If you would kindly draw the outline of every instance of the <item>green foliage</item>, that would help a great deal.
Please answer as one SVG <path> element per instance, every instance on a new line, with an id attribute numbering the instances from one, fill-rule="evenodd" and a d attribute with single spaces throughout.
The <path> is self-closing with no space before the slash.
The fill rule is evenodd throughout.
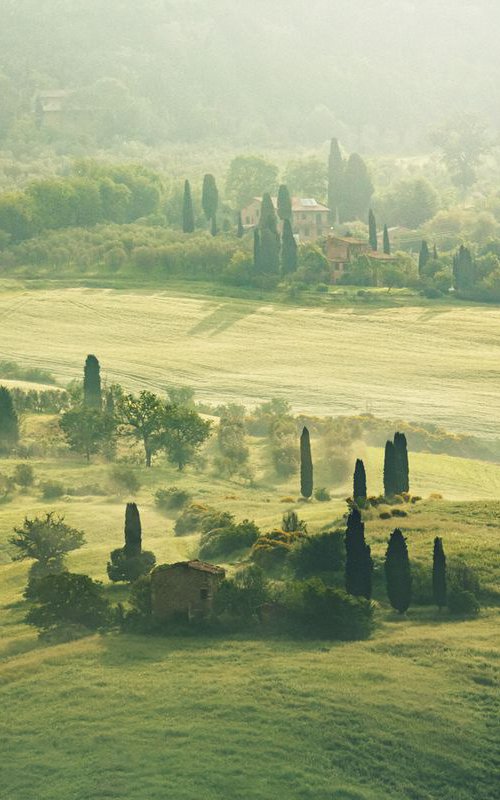
<path id="1" fill-rule="evenodd" d="M 298 249 L 290 221 L 286 218 L 283 225 L 281 256 L 281 270 L 284 275 L 288 275 L 296 272 L 298 265 Z"/>
<path id="2" fill-rule="evenodd" d="M 252 547 L 260 536 L 260 530 L 254 522 L 248 520 L 244 520 L 238 524 L 234 524 L 231 517 L 231 522 L 226 522 L 217 527 L 208 527 L 204 519 L 202 526 L 202 535 L 200 541 L 199 555 L 201 559 L 212 559 L 229 557 L 233 552 L 243 549 Z"/>
<path id="3" fill-rule="evenodd" d="M 385 496 L 389 498 L 397 494 L 399 485 L 398 469 L 396 449 L 392 441 L 388 441 L 385 446 L 384 469 L 383 473 L 384 489 Z"/>
<path id="4" fill-rule="evenodd" d="M 330 221 L 333 225 L 340 217 L 340 208 L 342 200 L 344 173 L 345 166 L 338 140 L 339 139 L 333 138 L 330 143 L 330 147 L 328 167 L 328 204 L 330 211 Z"/>
<path id="5" fill-rule="evenodd" d="M 272 571 L 283 567 L 295 544 L 307 535 L 301 530 L 289 532 L 279 530 L 275 530 L 259 536 L 252 549 L 251 557 L 253 561 L 264 569 Z"/>
<path id="6" fill-rule="evenodd" d="M 195 228 L 195 222 L 193 205 L 190 182 L 186 179 L 184 186 L 184 191 L 182 213 L 182 229 L 185 234 L 190 234 L 194 232 Z"/>
<path id="7" fill-rule="evenodd" d="M 355 467 L 353 483 L 353 498 L 355 502 L 367 500 L 367 487 L 365 466 L 362 460 L 357 459 Z"/>
<path id="8" fill-rule="evenodd" d="M 395 494 L 399 495 L 408 493 L 410 488 L 409 479 L 409 465 L 407 439 L 404 433 L 397 432 L 394 437 L 394 445 L 396 472 L 396 490 Z"/>
<path id="9" fill-rule="evenodd" d="M 475 281 L 475 264 L 470 250 L 462 245 L 461 245 L 458 252 L 455 256 L 453 262 L 453 274 L 455 290 L 459 292 L 466 291 L 472 288 Z"/>
<path id="10" fill-rule="evenodd" d="M 244 623 L 250 621 L 256 614 L 259 608 L 269 598 L 269 588 L 263 572 L 257 565 L 251 565 L 238 571 L 233 579 L 227 579 L 222 582 L 215 597 L 214 608 L 215 614 L 219 616 L 227 616 Z"/>
<path id="11" fill-rule="evenodd" d="M 231 161 L 226 180 L 226 194 L 232 201 L 236 208 L 241 209 L 250 203 L 254 197 L 259 197 L 266 193 L 274 193 L 277 189 L 278 168 L 261 157 L 255 156 L 238 156 Z"/>
<path id="12" fill-rule="evenodd" d="M 391 245 L 390 241 L 389 232 L 387 225 L 385 223 L 383 231 L 383 252 L 386 256 L 391 254 Z"/>
<path id="13" fill-rule="evenodd" d="M 385 563 L 384 565 L 388 598 L 393 608 L 401 614 L 405 613 L 410 606 L 412 594 L 412 585 L 411 572 L 406 541 L 400 529 L 396 529 L 391 535 L 386 553 Z"/>
<path id="14" fill-rule="evenodd" d="M 283 516 L 282 521 L 282 525 L 281 530 L 288 533 L 293 533 L 298 532 L 307 533 L 307 525 L 305 521 L 300 519 L 296 511 L 292 510 L 288 510 Z"/>
<path id="15" fill-rule="evenodd" d="M 191 499 L 191 494 L 187 491 L 174 486 L 167 489 L 159 489 L 155 494 L 155 504 L 158 509 L 163 512 L 173 510 L 177 510 L 185 506 Z"/>
<path id="16" fill-rule="evenodd" d="M 372 582 L 373 564 L 370 547 L 365 542 L 365 527 L 362 521 L 360 512 L 355 506 L 348 517 L 345 539 L 346 560 L 345 565 L 345 581 L 346 591 L 353 596 L 363 597 L 369 600 L 372 594 Z"/>
<path id="17" fill-rule="evenodd" d="M 79 408 L 74 408 L 64 413 L 60 420 L 60 427 L 72 451 L 83 454 L 89 463 L 91 456 L 104 451 L 112 445 L 115 435 L 116 427 L 115 418 L 97 408 L 87 405 Z"/>
<path id="18" fill-rule="evenodd" d="M 15 409 L 10 391 L 5 386 L 0 386 L 0 452 L 8 452 L 19 443 L 19 423 L 17 414 Z"/>
<path id="19" fill-rule="evenodd" d="M 321 487 L 316 489 L 314 493 L 314 498 L 319 502 L 331 502 L 331 497 L 330 493 L 325 487 Z"/>
<path id="20" fill-rule="evenodd" d="M 15 483 L 25 489 L 32 486 L 34 482 L 35 478 L 35 474 L 33 468 L 30 464 L 23 463 L 17 465 L 14 471 L 13 479 Z"/>
<path id="21" fill-rule="evenodd" d="M 286 185 L 282 184 L 278 188 L 277 205 L 277 211 L 279 219 L 283 221 L 287 221 L 291 222 L 292 218 L 292 203 L 289 191 Z"/>
<path id="22" fill-rule="evenodd" d="M 298 196 L 306 198 L 314 198 L 320 202 L 326 199 L 327 191 L 327 174 L 324 162 L 317 157 L 311 156 L 311 157 L 294 160 L 288 163 L 286 170 L 285 180 L 287 184 L 291 188 L 293 196 Z"/>
<path id="23" fill-rule="evenodd" d="M 110 472 L 110 476 L 113 486 L 120 494 L 125 493 L 131 495 L 136 495 L 139 491 L 142 485 L 139 477 L 134 469 L 124 464 L 118 464 L 113 466 Z"/>
<path id="24" fill-rule="evenodd" d="M 378 251 L 378 238 L 376 218 L 372 209 L 370 209 L 368 218 L 369 236 L 369 243 L 372 251 Z"/>
<path id="25" fill-rule="evenodd" d="M 125 427 L 125 431 L 142 444 L 145 452 L 146 466 L 150 467 L 152 463 L 152 457 L 163 445 L 162 439 L 164 408 L 160 399 L 154 394 L 148 391 L 142 391 L 139 396 L 127 395 L 120 399 L 117 411 L 118 416 Z"/>
<path id="26" fill-rule="evenodd" d="M 345 539 L 343 531 L 327 532 L 305 538 L 298 543 L 292 550 L 290 554 L 290 562 L 298 579 L 321 575 L 325 573 L 340 572 L 344 570 L 345 562 Z"/>
<path id="27" fill-rule="evenodd" d="M 301 434 L 300 447 L 300 465 L 301 471 L 300 488 L 302 496 L 307 499 L 311 498 L 313 491 L 313 466 L 311 450 L 310 437 L 308 429 L 305 426 Z"/>
<path id="28" fill-rule="evenodd" d="M 133 583 L 142 577 L 149 574 L 156 564 L 156 559 L 154 554 L 148 551 L 144 551 L 132 556 L 128 556 L 123 548 L 118 548 L 110 553 L 110 560 L 107 565 L 107 573 L 110 580 L 115 583 L 120 582 L 129 583 Z"/>
<path id="29" fill-rule="evenodd" d="M 124 554 L 125 558 L 133 558 L 141 555 L 142 545 L 142 529 L 139 511 L 136 503 L 129 503 L 126 505 L 124 539 L 125 537 Z"/>
<path id="30" fill-rule="evenodd" d="M 29 611 L 26 617 L 27 623 L 43 630 L 48 630 L 63 625 L 81 625 L 90 630 L 94 630 L 105 627 L 111 621 L 111 612 L 109 603 L 103 594 L 103 590 L 100 584 L 94 581 L 88 576 L 69 573 L 48 575 L 37 582 L 36 597 L 36 603 Z"/>
<path id="31" fill-rule="evenodd" d="M 342 199 L 340 203 L 340 215 L 341 221 L 348 221 L 366 218 L 370 202 L 373 195 L 374 189 L 368 170 L 364 161 L 358 154 L 354 153 L 349 158 L 344 173 L 342 183 Z"/>
<path id="32" fill-rule="evenodd" d="M 244 408 L 235 406 L 227 406 L 221 410 L 220 420 L 217 435 L 217 441 L 219 453 L 214 462 L 217 473 L 225 477 L 230 477 L 237 475 L 250 478 L 249 461 L 250 452 L 245 440 Z"/>
<path id="33" fill-rule="evenodd" d="M 181 471 L 191 462 L 200 448 L 209 437 L 211 430 L 211 422 L 203 419 L 195 411 L 181 406 L 167 406 L 163 415 L 161 429 L 161 445 L 166 449 L 168 458 Z"/>
<path id="34" fill-rule="evenodd" d="M 386 194 L 376 199 L 376 206 L 379 212 L 389 221 L 392 226 L 400 226 L 412 229 L 417 229 L 434 217 L 439 210 L 440 204 L 438 194 L 432 185 L 423 177 L 402 180 L 390 187 Z"/>
<path id="35" fill-rule="evenodd" d="M 43 517 L 25 518 L 22 527 L 14 527 L 14 534 L 8 541 L 17 551 L 13 557 L 14 561 L 35 560 L 38 564 L 38 576 L 63 568 L 64 559 L 67 554 L 83 546 L 85 539 L 83 532 L 66 524 L 63 517 L 56 517 L 53 512 L 49 512 Z"/>
<path id="36" fill-rule="evenodd" d="M 65 489 L 64 484 L 58 481 L 52 480 L 40 482 L 40 488 L 42 492 L 42 498 L 46 501 L 51 500 L 55 500 L 61 498 L 65 493 Z"/>
<path id="37" fill-rule="evenodd" d="M 205 216 L 208 221 L 214 222 L 216 219 L 219 201 L 219 194 L 214 176 L 210 174 L 206 174 L 203 181 L 202 196 L 202 206 Z"/>
<path id="38" fill-rule="evenodd" d="M 174 528 L 175 536 L 181 536 L 193 533 L 199 530 L 204 519 L 211 511 L 206 505 L 199 503 L 190 503 L 182 512 L 176 521 Z"/>
<path id="39" fill-rule="evenodd" d="M 445 124 L 434 129 L 432 136 L 432 142 L 441 149 L 443 161 L 447 168 L 454 184 L 463 190 L 469 189 L 477 180 L 476 170 L 484 156 L 489 150 L 491 143 L 488 133 L 486 124 L 479 115 L 462 112 L 449 119 Z"/>
<path id="40" fill-rule="evenodd" d="M 0 377 L 6 379 L 15 380 L 52 385 L 56 383 L 55 377 L 50 371 L 37 367 L 21 367 L 17 362 L 1 360 L 0 363 Z"/>
<path id="41" fill-rule="evenodd" d="M 448 594 L 448 607 L 450 614 L 458 616 L 469 617 L 474 617 L 478 615 L 480 611 L 480 604 L 476 596 L 471 591 L 456 589 L 451 589 Z"/>
<path id="42" fill-rule="evenodd" d="M 103 402 L 102 397 L 100 370 L 100 365 L 98 359 L 93 355 L 88 355 L 84 367 L 83 392 L 83 396 L 84 404 L 90 408 L 101 410 Z"/>
<path id="43" fill-rule="evenodd" d="M 364 598 L 354 597 L 340 590 L 326 586 L 317 578 L 313 578 L 303 584 L 299 607 L 294 610 L 306 636 L 337 640 L 344 640 L 348 641 L 368 638 L 373 630 L 373 608 L 370 602 Z"/>
<path id="44" fill-rule="evenodd" d="M 447 605 L 447 588 L 446 565 L 446 557 L 444 552 L 442 538 L 436 537 L 434 541 L 433 558 L 432 583 L 434 602 L 440 609 Z"/>

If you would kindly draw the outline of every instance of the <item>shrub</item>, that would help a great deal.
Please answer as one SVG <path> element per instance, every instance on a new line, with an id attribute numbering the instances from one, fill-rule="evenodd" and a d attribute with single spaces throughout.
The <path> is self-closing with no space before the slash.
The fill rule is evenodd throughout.
<path id="1" fill-rule="evenodd" d="M 327 502 L 331 501 L 331 496 L 327 489 L 325 488 L 317 488 L 314 494 L 315 499 L 320 502 Z"/>
<path id="2" fill-rule="evenodd" d="M 42 490 L 42 498 L 45 500 L 53 500 L 61 498 L 65 493 L 65 489 L 64 485 L 60 482 L 56 481 L 47 481 L 40 484 L 41 492 Z"/>
<path id="3" fill-rule="evenodd" d="M 234 522 L 234 516 L 230 512 L 210 510 L 203 516 L 200 527 L 202 534 L 207 533 L 213 530 L 232 526 Z"/>
<path id="4" fill-rule="evenodd" d="M 148 551 L 142 551 L 139 555 L 129 558 L 126 557 L 124 548 L 119 548 L 111 552 L 110 557 L 110 561 L 107 565 L 107 572 L 109 579 L 113 582 L 125 582 L 132 583 L 144 575 L 149 574 L 156 564 L 156 559 L 153 553 Z"/>
<path id="5" fill-rule="evenodd" d="M 343 531 L 321 533 L 315 536 L 310 536 L 298 542 L 293 548 L 290 554 L 290 560 L 297 577 L 303 578 L 330 572 L 343 571 L 345 564 L 345 536 Z"/>
<path id="6" fill-rule="evenodd" d="M 31 465 L 23 463 L 25 464 L 18 464 L 15 469 L 13 479 L 16 484 L 24 488 L 27 488 L 33 485 L 35 477 L 33 469 Z"/>
<path id="7" fill-rule="evenodd" d="M 260 530 L 253 521 L 245 520 L 239 524 L 212 530 L 202 534 L 199 553 L 201 559 L 212 559 L 221 556 L 227 556 L 237 550 L 252 547 L 260 535 Z"/>
<path id="8" fill-rule="evenodd" d="M 480 582 L 475 570 L 464 562 L 459 560 L 449 562 L 447 573 L 448 586 L 450 590 L 457 590 L 469 592 L 478 597 L 480 593 Z"/>
<path id="9" fill-rule="evenodd" d="M 168 489 L 159 489 L 155 495 L 155 504 L 158 509 L 163 512 L 171 510 L 177 510 L 185 506 L 191 499 L 190 493 L 185 490 L 182 490 L 174 486 Z"/>
<path id="10" fill-rule="evenodd" d="M 183 511 L 175 523 L 174 530 L 176 536 L 181 536 L 193 533 L 199 530 L 203 519 L 209 511 L 208 507 L 199 503 L 190 503 Z"/>
<path id="11" fill-rule="evenodd" d="M 268 586 L 263 571 L 255 564 L 238 571 L 234 579 L 227 579 L 222 582 L 215 597 L 214 610 L 217 615 L 225 615 L 243 621 L 249 621 L 256 613 L 258 609 L 268 598 Z"/>
<path id="12" fill-rule="evenodd" d="M 429 565 L 418 562 L 412 561 L 411 569 L 412 571 L 412 602 L 416 605 L 420 605 L 425 606 L 430 605 L 434 605 L 434 601 L 432 579 L 432 570 Z"/>
<path id="13" fill-rule="evenodd" d="M 297 532 L 307 533 L 307 523 L 303 520 L 299 519 L 298 515 L 294 510 L 289 510 L 283 515 L 282 524 L 282 530 L 288 533 L 292 533 Z"/>
<path id="14" fill-rule="evenodd" d="M 354 597 L 341 590 L 325 586 L 323 582 L 316 578 L 304 583 L 298 605 L 295 609 L 297 622 L 307 636 L 337 640 L 355 640 L 368 638 L 373 629 L 373 607 L 371 603 L 363 598 Z"/>
<path id="15" fill-rule="evenodd" d="M 457 616 L 478 616 L 480 609 L 480 605 L 476 596 L 470 591 L 455 588 L 448 592 L 448 608 L 450 613 Z"/>
<path id="16" fill-rule="evenodd" d="M 401 509 L 392 509 L 391 512 L 391 516 L 393 517 L 397 517 L 401 518 L 409 516 L 408 515 L 408 514 L 405 510 Z"/>
<path id="17" fill-rule="evenodd" d="M 129 467 L 125 465 L 115 465 L 112 469 L 110 474 L 113 485 L 120 493 L 127 493 L 131 495 L 134 495 L 138 493 L 141 487 L 141 481 L 135 472 Z"/>
<path id="18" fill-rule="evenodd" d="M 95 630 L 106 625 L 110 620 L 110 608 L 109 603 L 103 595 L 102 586 L 87 576 L 63 572 L 56 575 L 49 575 L 39 581 L 36 596 L 36 604 L 31 608 L 26 617 L 26 622 L 43 630 L 50 630 L 64 624 L 83 626 L 90 630 Z"/>
<path id="19" fill-rule="evenodd" d="M 389 512 L 385 511 L 387 512 L 382 512 L 379 514 L 379 518 L 383 520 L 386 520 L 391 519 L 392 515 L 391 512 Z"/>
<path id="20" fill-rule="evenodd" d="M 276 530 L 259 537 L 253 546 L 251 556 L 252 560 L 263 568 L 272 570 L 282 567 L 297 541 L 306 536 L 304 532 L 300 531 L 292 532 L 287 532 L 280 530 Z"/>

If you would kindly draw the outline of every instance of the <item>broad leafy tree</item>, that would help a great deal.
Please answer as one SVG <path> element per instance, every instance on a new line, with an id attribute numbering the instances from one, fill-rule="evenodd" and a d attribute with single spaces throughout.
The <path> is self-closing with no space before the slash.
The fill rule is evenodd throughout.
<path id="1" fill-rule="evenodd" d="M 183 470 L 185 466 L 191 462 L 202 445 L 210 437 L 211 424 L 208 420 L 204 420 L 198 413 L 191 409 L 175 405 L 166 406 L 162 416 L 161 429 L 161 437 L 162 445 L 165 449 L 169 460 L 177 466 L 179 470 Z"/>
<path id="2" fill-rule="evenodd" d="M 86 460 L 90 461 L 91 456 L 102 452 L 109 448 L 115 436 L 116 428 L 114 416 L 91 407 L 82 406 L 74 408 L 64 413 L 60 420 L 60 425 L 70 449 L 85 456 Z"/>
<path id="3" fill-rule="evenodd" d="M 127 395 L 120 400 L 118 407 L 118 415 L 123 427 L 122 432 L 130 435 L 142 444 L 144 448 L 146 466 L 151 467 L 153 455 L 163 447 L 162 439 L 164 406 L 159 397 L 149 391 L 142 391 L 139 396 Z"/>
<path id="4" fill-rule="evenodd" d="M 14 534 L 9 541 L 16 550 L 13 561 L 32 560 L 36 562 L 31 571 L 32 577 L 40 577 L 51 572 L 57 572 L 63 569 L 66 554 L 81 547 L 85 541 L 83 532 L 66 524 L 63 517 L 57 516 L 52 511 L 43 517 L 30 518 L 26 517 L 21 527 L 14 528 Z"/>

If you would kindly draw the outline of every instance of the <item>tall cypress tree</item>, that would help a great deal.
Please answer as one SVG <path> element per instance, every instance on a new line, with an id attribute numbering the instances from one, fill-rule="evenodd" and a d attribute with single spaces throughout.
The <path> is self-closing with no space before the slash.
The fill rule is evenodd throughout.
<path id="1" fill-rule="evenodd" d="M 124 554 L 126 558 L 133 558 L 139 556 L 142 550 L 142 532 L 140 516 L 138 508 L 135 503 L 130 503 L 126 505 L 125 522 L 125 539 Z"/>
<path id="2" fill-rule="evenodd" d="M 270 194 L 266 193 L 262 198 L 260 222 L 259 221 L 260 233 L 260 252 L 261 270 L 265 273 L 271 275 L 278 275 L 280 266 L 280 239 L 277 227 L 277 218 L 273 203 Z"/>
<path id="3" fill-rule="evenodd" d="M 391 254 L 391 246 L 388 228 L 386 223 L 384 226 L 383 235 L 383 250 L 384 254 L 389 255 Z"/>
<path id="4" fill-rule="evenodd" d="M 358 459 L 355 466 L 353 484 L 353 498 L 355 502 L 367 499 L 367 488 L 366 473 L 364 463 L 362 460 Z"/>
<path id="5" fill-rule="evenodd" d="M 211 223 L 213 234 L 214 226 L 216 231 L 216 221 L 219 199 L 219 195 L 215 179 L 212 174 L 206 174 L 204 177 L 202 191 L 202 207 L 207 221 Z"/>
<path id="6" fill-rule="evenodd" d="M 313 493 L 313 466 L 311 450 L 310 437 L 308 429 L 304 427 L 301 437 L 300 443 L 301 469 L 301 493 L 304 498 L 310 499 Z"/>
<path id="7" fill-rule="evenodd" d="M 285 219 L 283 225 L 282 244 L 281 257 L 282 273 L 286 275 L 296 271 L 298 264 L 298 250 L 296 241 L 293 232 L 290 220 Z"/>
<path id="8" fill-rule="evenodd" d="M 398 493 L 398 484 L 397 467 L 396 450 L 392 441 L 388 441 L 385 448 L 384 469 L 383 477 L 384 485 L 384 493 L 386 497 L 392 497 Z"/>
<path id="9" fill-rule="evenodd" d="M 378 244 L 377 225 L 375 215 L 371 208 L 369 211 L 368 223 L 369 227 L 369 241 L 372 251 L 378 251 Z"/>
<path id="10" fill-rule="evenodd" d="M 470 250 L 462 245 L 453 260 L 453 267 L 454 287 L 456 291 L 463 291 L 469 289 L 473 286 L 475 279 L 475 264 Z"/>
<path id="11" fill-rule="evenodd" d="M 411 571 L 406 541 L 400 529 L 396 529 L 392 534 L 389 540 L 384 567 L 385 571 L 386 585 L 388 597 L 392 607 L 402 614 L 406 612 L 410 605 L 412 586 Z"/>
<path id="12" fill-rule="evenodd" d="M 342 222 L 341 214 L 343 183 L 345 164 L 341 152 L 338 140 L 334 137 L 331 141 L 328 166 L 328 204 L 330 211 L 330 224 L 334 225 L 337 221 Z"/>
<path id="13" fill-rule="evenodd" d="M 419 275 L 421 278 L 424 272 L 425 267 L 430 259 L 430 254 L 428 246 L 427 241 L 423 240 L 421 244 L 419 255 L 419 260 L 418 267 Z"/>
<path id="14" fill-rule="evenodd" d="M 214 216 L 211 221 L 210 230 L 211 228 L 211 234 L 213 237 L 217 236 L 218 232 L 217 221 L 216 216 Z"/>
<path id="15" fill-rule="evenodd" d="M 241 210 L 238 214 L 237 227 L 237 238 L 243 238 L 244 234 L 244 230 L 242 216 Z"/>
<path id="16" fill-rule="evenodd" d="M 434 260 L 438 261 L 438 251 L 436 243 L 434 243 L 433 250 L 433 256 Z"/>
<path id="17" fill-rule="evenodd" d="M 279 186 L 277 201 L 277 209 L 278 217 L 283 221 L 287 220 L 292 222 L 292 201 L 287 186 L 283 184 Z"/>
<path id="18" fill-rule="evenodd" d="M 184 233 L 188 234 L 194 232 L 195 228 L 195 222 L 191 188 L 189 180 L 186 180 L 184 186 L 183 206 L 182 215 L 182 228 Z"/>
<path id="19" fill-rule="evenodd" d="M 8 452 L 19 442 L 19 423 L 17 414 L 10 391 L 5 386 L 0 386 L 0 451 L 4 452 Z"/>
<path id="20" fill-rule="evenodd" d="M 358 509 L 354 508 L 348 517 L 345 541 L 346 555 L 345 578 L 346 591 L 350 594 L 355 596 L 364 597 L 369 600 L 372 594 L 372 577 L 373 565 L 370 548 L 365 542 L 365 527 Z"/>
<path id="21" fill-rule="evenodd" d="M 396 473 L 397 479 L 396 494 L 409 493 L 409 468 L 408 449 L 406 436 L 404 434 L 397 432 L 394 437 L 394 445 L 396 461 Z"/>
<path id="22" fill-rule="evenodd" d="M 83 388 L 84 404 L 91 408 L 102 409 L 103 400 L 102 399 L 102 393 L 100 371 L 100 365 L 98 360 L 95 355 L 88 355 L 85 363 L 84 370 Z"/>
<path id="23" fill-rule="evenodd" d="M 442 539 L 437 536 L 434 541 L 433 560 L 433 571 L 432 575 L 433 591 L 434 600 L 439 609 L 443 608 L 447 603 L 447 587 L 446 564 L 446 557 L 444 551 Z"/>

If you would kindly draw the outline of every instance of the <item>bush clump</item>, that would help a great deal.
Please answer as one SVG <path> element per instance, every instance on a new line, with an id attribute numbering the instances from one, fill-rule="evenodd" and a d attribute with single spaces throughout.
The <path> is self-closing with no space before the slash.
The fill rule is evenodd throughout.
<path id="1" fill-rule="evenodd" d="M 119 548 L 111 552 L 110 557 L 110 561 L 107 565 L 107 572 L 109 579 L 113 582 L 124 582 L 133 583 L 143 576 L 149 574 L 156 564 L 156 559 L 154 554 L 149 551 L 143 551 L 138 555 L 131 557 L 127 557 L 124 548 Z"/>
<path id="2" fill-rule="evenodd" d="M 189 492 L 178 488 L 174 486 L 168 489 L 159 489 L 155 495 L 155 505 L 160 511 L 164 512 L 181 509 L 191 500 L 191 496 Z"/>
<path id="3" fill-rule="evenodd" d="M 199 531 L 203 520 L 206 517 L 210 510 L 206 505 L 199 503 L 190 503 L 183 511 L 176 521 L 174 528 L 175 535 L 180 536 L 187 535 Z"/>
<path id="4" fill-rule="evenodd" d="M 251 556 L 252 560 L 264 569 L 273 570 L 282 567 L 290 554 L 294 546 L 300 539 L 305 538 L 307 534 L 301 530 L 297 531 L 291 531 L 275 530 L 259 537 L 253 546 Z"/>
<path id="5" fill-rule="evenodd" d="M 319 502 L 327 502 L 331 501 L 331 496 L 329 492 L 326 488 L 319 488 L 315 490 L 314 495 L 315 499 Z"/>
<path id="6" fill-rule="evenodd" d="M 355 597 L 342 590 L 326 586 L 319 578 L 313 578 L 307 581 L 289 586 L 288 595 L 285 595 L 284 602 L 294 628 L 307 637 L 316 637 L 321 639 L 350 641 L 368 638 L 373 630 L 374 620 L 374 608 L 372 603 L 363 598 Z"/>
<path id="7" fill-rule="evenodd" d="M 343 531 L 326 532 L 313 536 L 309 536 L 296 544 L 290 553 L 290 561 L 295 573 L 298 578 L 307 578 L 311 576 L 318 576 L 326 573 L 343 571 L 345 566 L 345 535 Z"/>
<path id="8" fill-rule="evenodd" d="M 53 500 L 61 498 L 65 493 L 65 489 L 64 485 L 60 482 L 56 481 L 47 481 L 40 484 L 40 488 L 42 493 L 42 498 L 45 500 Z"/>
<path id="9" fill-rule="evenodd" d="M 199 554 L 202 559 L 212 559 L 220 557 L 226 557 L 238 550 L 252 547 L 260 535 L 260 530 L 253 521 L 243 520 L 241 523 L 228 525 L 224 527 L 212 529 L 202 533 Z"/>
<path id="10" fill-rule="evenodd" d="M 473 617 L 478 615 L 480 610 L 480 604 L 477 598 L 473 592 L 461 589 L 455 588 L 448 592 L 448 607 L 450 614 L 458 616 L 468 616 Z"/>
<path id="11" fill-rule="evenodd" d="M 55 629 L 62 625 L 81 626 L 90 631 L 104 627 L 110 622 L 111 612 L 109 603 L 103 594 L 102 584 L 94 581 L 88 576 L 63 572 L 59 574 L 48 575 L 37 582 L 35 603 L 29 611 L 26 617 L 26 622 L 44 631 Z"/>
<path id="12" fill-rule="evenodd" d="M 14 472 L 13 479 L 16 484 L 24 489 L 26 489 L 33 485 L 35 478 L 34 470 L 32 466 L 26 463 L 22 463 L 17 465 Z"/>
<path id="13" fill-rule="evenodd" d="M 126 465 L 115 465 L 111 470 L 110 475 L 113 486 L 119 493 L 134 495 L 138 493 L 141 487 L 141 482 L 135 471 L 130 467 Z"/>

